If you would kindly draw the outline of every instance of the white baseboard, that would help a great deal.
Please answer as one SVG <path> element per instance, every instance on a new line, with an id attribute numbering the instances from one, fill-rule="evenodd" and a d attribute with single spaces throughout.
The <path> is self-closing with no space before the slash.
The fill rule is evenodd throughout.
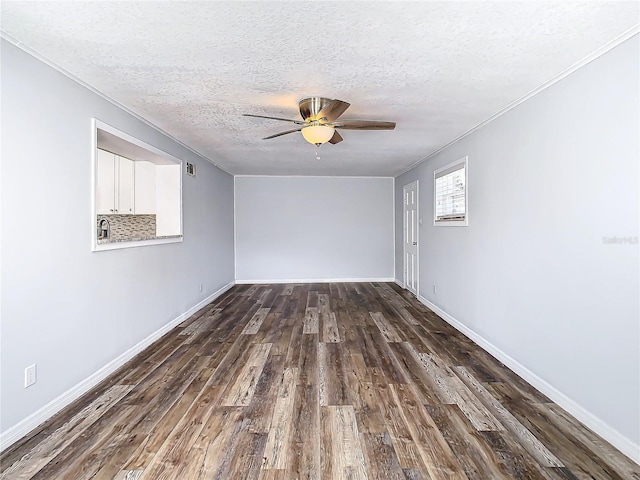
<path id="1" fill-rule="evenodd" d="M 306 283 L 334 283 L 355 282 L 353 283 L 362 282 L 395 282 L 394 278 L 390 277 L 383 278 L 336 278 L 308 279 L 236 279 L 235 284 L 261 284 Z"/>
<path id="2" fill-rule="evenodd" d="M 394 279 L 394 282 L 402 288 L 405 289 L 405 286 L 404 282 L 401 281 L 397 279 Z"/>
<path id="3" fill-rule="evenodd" d="M 231 281 L 216 291 L 188 310 L 179 317 L 184 321 L 199 310 L 210 303 L 217 298 L 223 294 L 235 285 L 235 281 Z"/>
<path id="4" fill-rule="evenodd" d="M 419 295 L 417 299 L 452 326 L 464 334 L 489 353 L 561 407 L 635 462 L 640 464 L 640 446 L 610 426 L 540 377 L 506 353 L 501 350 L 483 337 L 456 319 L 424 297 Z"/>
<path id="5" fill-rule="evenodd" d="M 169 322 L 135 345 L 130 348 L 88 377 L 15 425 L 0 434 L 0 452 L 5 450 L 68 405 L 89 391 L 146 348 L 182 322 L 194 313 L 214 300 L 232 287 L 235 282 L 230 282 L 188 310 Z"/>

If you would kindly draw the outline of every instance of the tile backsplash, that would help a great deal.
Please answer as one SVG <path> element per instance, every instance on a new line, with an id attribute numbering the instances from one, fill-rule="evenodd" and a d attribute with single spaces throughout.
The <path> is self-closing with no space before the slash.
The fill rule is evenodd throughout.
<path id="1" fill-rule="evenodd" d="M 148 239 L 156 237 L 156 214 L 123 215 L 117 214 L 109 214 L 107 215 L 97 215 L 97 222 L 96 226 L 100 243 L 106 242 L 129 241 Z M 100 221 L 107 220 L 109 224 L 109 239 L 100 238 Z"/>

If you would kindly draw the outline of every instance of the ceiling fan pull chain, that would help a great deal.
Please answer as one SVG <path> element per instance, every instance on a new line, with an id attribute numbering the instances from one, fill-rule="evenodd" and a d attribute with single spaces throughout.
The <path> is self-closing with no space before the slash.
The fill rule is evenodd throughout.
<path id="1" fill-rule="evenodd" d="M 319 148 L 317 148 L 316 151 L 316 160 L 320 160 L 319 152 Z"/>

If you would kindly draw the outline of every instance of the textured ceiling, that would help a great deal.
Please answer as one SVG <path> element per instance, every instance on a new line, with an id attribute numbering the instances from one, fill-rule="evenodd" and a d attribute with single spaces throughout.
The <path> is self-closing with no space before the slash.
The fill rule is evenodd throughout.
<path id="1" fill-rule="evenodd" d="M 143 117 L 233 174 L 330 175 L 393 175 L 399 173 L 637 25 L 639 2 L 247 2 L 1 2 L 2 28 L 5 33 Z M 243 112 L 298 119 L 297 100 L 315 95 L 341 99 L 353 104 L 342 118 L 396 121 L 395 131 L 342 131 L 344 143 L 321 146 L 319 162 L 315 157 L 315 149 L 297 133 L 263 141 L 262 137 L 291 128 L 289 123 L 242 117 Z"/>

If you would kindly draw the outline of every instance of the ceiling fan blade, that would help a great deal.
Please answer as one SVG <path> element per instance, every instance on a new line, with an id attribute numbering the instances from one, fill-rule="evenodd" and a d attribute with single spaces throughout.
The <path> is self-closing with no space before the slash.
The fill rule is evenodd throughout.
<path id="1" fill-rule="evenodd" d="M 375 121 L 353 120 L 346 120 L 344 121 L 337 122 L 333 123 L 334 128 L 357 130 L 393 130 L 397 124 L 395 122 Z"/>
<path id="2" fill-rule="evenodd" d="M 342 142 L 343 140 L 342 136 L 336 131 L 334 131 L 334 133 L 332 137 L 328 142 L 332 144 L 336 144 Z"/>
<path id="3" fill-rule="evenodd" d="M 267 116 L 250 114 L 243 114 L 243 116 L 259 118 L 270 119 L 282 121 L 290 122 L 301 125 L 305 123 L 301 121 L 282 118 L 276 117 Z"/>
<path id="4" fill-rule="evenodd" d="M 263 138 L 263 140 L 271 139 L 277 137 L 291 133 L 298 132 L 302 130 L 301 128 L 299 129 L 295 129 L 278 133 L 267 137 Z"/>
<path id="5" fill-rule="evenodd" d="M 326 118 L 328 122 L 332 122 L 342 115 L 345 111 L 349 108 L 350 104 L 341 100 L 333 99 L 328 104 L 324 105 L 317 115 L 317 119 Z"/>

